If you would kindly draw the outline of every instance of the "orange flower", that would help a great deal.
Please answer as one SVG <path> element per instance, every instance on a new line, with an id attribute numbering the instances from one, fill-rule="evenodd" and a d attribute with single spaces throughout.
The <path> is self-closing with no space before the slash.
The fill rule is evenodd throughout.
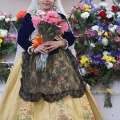
<path id="1" fill-rule="evenodd" d="M 18 20 L 19 19 L 23 19 L 27 12 L 25 11 L 27 10 L 22 10 L 18 12 L 16 16 Z"/>
<path id="2" fill-rule="evenodd" d="M 40 35 L 36 35 L 34 39 L 32 41 L 33 44 L 32 45 L 34 48 L 38 46 L 43 43 L 43 40 L 41 36 Z"/>

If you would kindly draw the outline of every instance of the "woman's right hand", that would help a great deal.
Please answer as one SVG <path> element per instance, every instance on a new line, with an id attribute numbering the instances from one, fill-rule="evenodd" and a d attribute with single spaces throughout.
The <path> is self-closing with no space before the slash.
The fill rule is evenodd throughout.
<path id="1" fill-rule="evenodd" d="M 44 43 L 40 45 L 34 49 L 34 53 L 42 53 L 43 54 L 48 53 L 48 51 L 46 47 L 46 43 L 45 45 Z"/>

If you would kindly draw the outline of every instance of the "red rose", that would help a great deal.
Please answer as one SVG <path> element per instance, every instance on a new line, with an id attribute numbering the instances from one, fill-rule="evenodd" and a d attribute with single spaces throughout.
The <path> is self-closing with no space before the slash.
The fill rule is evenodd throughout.
<path id="1" fill-rule="evenodd" d="M 109 23 L 111 22 L 106 22 L 107 25 L 111 24 Z"/>
<path id="2" fill-rule="evenodd" d="M 107 18 L 106 17 L 106 12 L 105 11 L 101 11 L 99 14 L 99 16 L 103 19 Z"/>
<path id="3" fill-rule="evenodd" d="M 70 18 L 70 22 L 73 22 L 74 19 L 72 18 Z"/>
<path id="4" fill-rule="evenodd" d="M 116 13 L 118 10 L 116 6 L 112 6 L 113 13 L 114 11 Z"/>
<path id="5" fill-rule="evenodd" d="M 100 70 L 96 68 L 94 68 L 94 74 L 99 74 L 100 72 Z"/>
<path id="6" fill-rule="evenodd" d="M 92 73 L 93 72 L 93 68 L 92 67 L 88 67 L 87 70 L 90 72 L 88 73 Z"/>

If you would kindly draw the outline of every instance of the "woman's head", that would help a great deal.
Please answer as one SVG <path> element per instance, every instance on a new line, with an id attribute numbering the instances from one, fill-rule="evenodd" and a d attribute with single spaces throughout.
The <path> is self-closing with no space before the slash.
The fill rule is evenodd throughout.
<path id="1" fill-rule="evenodd" d="M 65 12 L 62 5 L 61 0 L 32 0 L 30 5 L 28 9 L 28 13 L 29 12 L 35 9 L 39 9 L 42 8 L 42 9 L 47 12 L 49 9 L 50 11 L 50 9 L 54 4 L 54 2 L 56 7 L 53 8 L 57 10 L 55 11 L 57 11 L 65 15 Z M 51 1 L 52 2 L 52 6 L 48 7 L 49 8 L 44 8 L 42 4 L 43 2 L 47 1 L 45 2 L 49 1 L 47 2 Z M 39 6 L 38 4 L 39 1 Z M 49 4 L 49 3 L 48 2 L 48 4 Z M 46 10 L 44 10 L 44 9 L 45 9 Z M 47 9 L 48 9 L 48 10 L 47 11 Z"/>
<path id="2" fill-rule="evenodd" d="M 39 0 L 39 3 L 41 7 L 41 9 L 45 11 L 46 13 L 48 11 L 53 7 L 56 0 Z"/>

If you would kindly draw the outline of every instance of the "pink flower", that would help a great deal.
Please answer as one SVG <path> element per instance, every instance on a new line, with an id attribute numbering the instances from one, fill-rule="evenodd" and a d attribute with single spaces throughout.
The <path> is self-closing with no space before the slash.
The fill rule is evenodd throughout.
<path id="1" fill-rule="evenodd" d="M 78 8 L 79 8 L 84 11 L 86 8 L 83 4 L 78 3 L 76 6 Z"/>
<path id="2" fill-rule="evenodd" d="M 76 9 L 77 8 L 73 7 L 72 6 L 71 13 L 74 13 Z"/>
<path id="3" fill-rule="evenodd" d="M 92 37 L 96 35 L 94 33 L 91 29 L 87 29 L 85 32 L 85 35 L 86 33 L 88 37 Z"/>
<path id="4" fill-rule="evenodd" d="M 4 15 L 0 10 L 0 16 L 3 16 Z"/>
<path id="5" fill-rule="evenodd" d="M 120 29 L 117 30 L 118 34 L 120 34 Z"/>
<path id="6" fill-rule="evenodd" d="M 113 34 L 113 32 L 109 31 L 108 33 L 111 37 Z"/>
<path id="7" fill-rule="evenodd" d="M 120 55 L 118 55 L 118 59 L 120 59 Z"/>
<path id="8" fill-rule="evenodd" d="M 47 17 L 49 16 L 44 16 L 42 17 L 43 21 L 47 22 L 49 18 Z"/>
<path id="9" fill-rule="evenodd" d="M 58 12 L 52 11 L 48 11 L 48 13 L 43 17 L 43 21 L 47 22 L 51 24 L 58 24 L 61 20 L 60 16 L 56 13 Z"/>
<path id="10" fill-rule="evenodd" d="M 78 20 L 74 19 L 73 22 L 76 23 L 77 21 Z"/>
<path id="11" fill-rule="evenodd" d="M 66 22 L 61 22 L 60 25 L 60 29 L 63 31 L 68 31 L 68 23 Z"/>
<path id="12" fill-rule="evenodd" d="M 58 17 L 58 16 L 57 12 L 53 11 L 48 11 L 46 15 L 53 18 Z"/>
<path id="13" fill-rule="evenodd" d="M 32 18 L 33 26 L 36 27 L 37 27 L 37 26 L 40 22 L 40 17 L 38 16 L 33 16 Z"/>
<path id="14" fill-rule="evenodd" d="M 61 20 L 61 18 L 59 17 L 55 17 L 57 18 L 50 18 L 48 22 L 52 24 L 53 24 L 57 25 Z"/>
<path id="15" fill-rule="evenodd" d="M 4 42 L 10 42 L 10 39 L 8 37 L 4 37 Z"/>
<path id="16" fill-rule="evenodd" d="M 116 36 L 114 39 L 115 42 L 120 42 L 120 37 Z"/>

